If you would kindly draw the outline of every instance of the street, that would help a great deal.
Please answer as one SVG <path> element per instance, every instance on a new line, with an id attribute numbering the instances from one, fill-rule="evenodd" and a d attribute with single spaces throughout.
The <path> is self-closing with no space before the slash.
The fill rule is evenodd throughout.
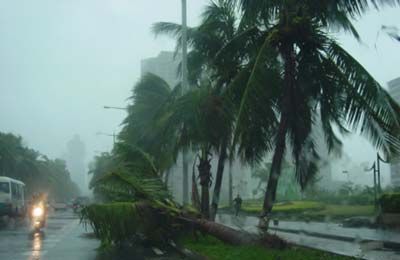
<path id="1" fill-rule="evenodd" d="M 47 225 L 42 234 L 33 235 L 29 228 L 28 221 L 21 220 L 16 223 L 10 222 L 7 227 L 0 227 L 0 259 L 3 260 L 111 260 L 119 260 L 136 259 L 134 260 L 149 259 L 158 260 L 177 259 L 176 255 L 172 254 L 168 255 L 156 256 L 151 248 L 136 247 L 127 249 L 120 249 L 109 251 L 98 250 L 101 242 L 94 238 L 92 232 L 87 230 L 80 223 L 78 216 L 70 210 L 50 213 L 47 221 Z"/>
<path id="2" fill-rule="evenodd" d="M 99 245 L 98 241 L 89 237 L 83 227 L 79 224 L 79 220 L 76 215 L 69 211 L 59 212 L 50 213 L 47 223 L 47 226 L 42 234 L 34 234 L 29 230 L 29 226 L 27 221 L 20 220 L 15 223 L 11 222 L 8 226 L 0 229 L 0 259 L 5 260 L 44 260 L 49 259 L 53 260 L 62 259 L 72 260 L 79 259 L 99 259 L 96 250 Z"/>

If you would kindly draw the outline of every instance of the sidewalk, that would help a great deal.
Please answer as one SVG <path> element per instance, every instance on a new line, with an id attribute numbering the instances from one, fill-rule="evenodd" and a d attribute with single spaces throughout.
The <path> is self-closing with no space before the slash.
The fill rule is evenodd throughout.
<path id="1" fill-rule="evenodd" d="M 280 221 L 279 225 L 275 226 L 271 222 L 269 232 L 277 235 L 293 243 L 304 246 L 350 256 L 362 257 L 366 259 L 400 259 L 400 233 L 386 230 L 365 228 L 346 228 L 334 223 L 300 222 Z M 223 214 L 218 216 L 217 221 L 226 225 L 252 233 L 258 233 L 258 217 L 244 216 L 235 217 L 230 215 Z"/>

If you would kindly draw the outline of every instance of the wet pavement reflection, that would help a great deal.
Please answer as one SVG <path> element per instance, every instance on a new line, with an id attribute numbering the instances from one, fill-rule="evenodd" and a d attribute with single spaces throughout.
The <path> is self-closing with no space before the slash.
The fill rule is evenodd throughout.
<path id="1" fill-rule="evenodd" d="M 393 260 L 400 260 L 400 232 L 396 232 L 388 230 L 365 228 L 345 228 L 338 224 L 329 222 L 309 222 L 279 221 L 279 224 L 275 225 L 271 222 L 269 232 L 277 235 L 292 243 L 339 254 L 374 260 L 378 259 Z M 259 233 L 260 231 L 257 227 L 259 219 L 256 217 L 240 215 L 237 217 L 230 214 L 220 214 L 217 218 L 217 222 L 245 231 L 252 233 Z"/>
<path id="2" fill-rule="evenodd" d="M 137 260 L 146 259 L 179 259 L 179 256 L 165 256 L 157 257 L 150 248 L 148 249 L 142 247 L 128 248 L 120 248 L 108 251 L 99 250 L 100 243 L 94 236 L 91 230 L 87 230 L 81 225 L 77 215 L 70 211 L 52 213 L 47 222 L 47 226 L 39 233 L 33 233 L 28 222 L 21 220 L 15 222 L 9 221 L 7 227 L 0 227 L 0 260 L 111 260 L 128 260 L 133 259 Z"/>

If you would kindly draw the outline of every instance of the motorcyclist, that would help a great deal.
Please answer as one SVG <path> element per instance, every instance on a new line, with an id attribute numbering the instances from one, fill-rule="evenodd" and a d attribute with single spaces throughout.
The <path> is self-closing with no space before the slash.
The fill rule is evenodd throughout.
<path id="1" fill-rule="evenodd" d="M 48 205 L 47 200 L 47 196 L 45 193 L 41 192 L 42 193 L 33 194 L 31 204 L 31 208 L 30 213 L 35 207 L 39 207 L 42 208 L 43 212 L 43 223 L 45 224 L 47 216 L 47 209 Z M 31 215 L 30 217 L 32 217 Z"/>

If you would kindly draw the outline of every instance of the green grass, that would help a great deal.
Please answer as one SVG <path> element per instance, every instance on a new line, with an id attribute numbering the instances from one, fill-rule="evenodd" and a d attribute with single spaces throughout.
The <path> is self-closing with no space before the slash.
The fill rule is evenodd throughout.
<path id="1" fill-rule="evenodd" d="M 322 220 L 327 217 L 333 220 L 338 220 L 356 216 L 373 216 L 375 213 L 373 205 L 331 205 L 318 202 L 308 201 L 292 201 L 294 202 L 279 203 L 274 206 L 272 213 L 284 219 L 288 218 L 302 220 Z M 242 211 L 251 215 L 258 215 L 262 209 L 262 203 L 259 201 L 245 201 L 242 207 Z M 223 209 L 229 209 L 227 206 Z"/>
<path id="2" fill-rule="evenodd" d="M 360 216 L 373 216 L 375 213 L 374 206 L 370 205 L 327 205 L 324 209 L 318 212 L 310 213 L 312 216 L 312 214 L 316 214 L 330 216 L 341 216 L 345 217 Z"/>
<path id="3" fill-rule="evenodd" d="M 287 259 L 294 260 L 341 260 L 354 259 L 352 258 L 330 254 L 325 252 L 302 248 L 297 247 L 283 250 L 275 250 L 264 248 L 260 246 L 234 246 L 226 244 L 210 236 L 203 236 L 196 240 L 190 237 L 183 240 L 183 245 L 187 248 L 199 254 L 207 257 L 211 260 L 255 260 L 259 259 L 266 260 L 275 260 L 279 259 L 283 260 Z"/>
<path id="4" fill-rule="evenodd" d="M 301 213 L 307 211 L 319 211 L 324 209 L 325 208 L 324 204 L 318 202 L 308 201 L 294 201 L 292 202 L 280 203 L 275 205 L 273 209 L 273 213 Z M 242 210 L 248 213 L 256 213 L 256 214 L 261 212 L 262 206 L 261 202 L 257 202 L 255 201 L 253 202 L 244 202 L 242 208 Z"/>

